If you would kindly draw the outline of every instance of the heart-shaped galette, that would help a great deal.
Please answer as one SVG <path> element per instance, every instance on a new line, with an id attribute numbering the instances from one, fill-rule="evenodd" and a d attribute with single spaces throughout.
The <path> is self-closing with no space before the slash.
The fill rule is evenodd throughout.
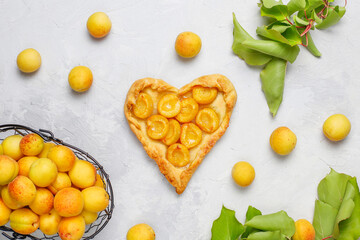
<path id="1" fill-rule="evenodd" d="M 236 102 L 237 96 L 234 86 L 225 76 L 217 74 L 200 77 L 179 89 L 178 89 L 159 79 L 147 78 L 137 80 L 131 87 L 128 93 L 124 109 L 130 127 L 142 144 L 150 158 L 154 159 L 158 165 L 160 170 L 175 188 L 177 193 L 181 194 L 185 189 L 191 177 L 205 156 L 225 132 L 228 127 L 233 108 Z"/>

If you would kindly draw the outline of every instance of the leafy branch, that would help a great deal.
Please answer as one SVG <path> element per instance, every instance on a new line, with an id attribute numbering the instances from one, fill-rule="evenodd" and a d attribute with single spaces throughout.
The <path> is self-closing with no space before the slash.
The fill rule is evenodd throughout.
<path id="1" fill-rule="evenodd" d="M 259 40 L 255 39 L 243 29 L 233 13 L 234 31 L 234 39 L 232 47 L 233 52 L 250 65 L 257 66 L 264 66 L 260 76 L 262 84 L 262 88 L 270 111 L 274 117 L 282 103 L 287 62 L 293 63 L 296 59 L 299 53 L 300 49 L 298 45 L 302 45 L 312 53 L 315 57 L 320 57 L 321 53 L 317 48 L 311 36 L 310 31 L 315 29 L 326 29 L 338 23 L 345 13 L 345 8 L 337 5 L 333 5 L 334 0 L 290 0 L 288 4 L 284 5 L 281 0 L 279 2 L 274 0 L 262 0 L 259 4 L 261 16 L 270 18 L 273 21 L 268 25 L 257 28 L 256 33 L 263 39 Z"/>

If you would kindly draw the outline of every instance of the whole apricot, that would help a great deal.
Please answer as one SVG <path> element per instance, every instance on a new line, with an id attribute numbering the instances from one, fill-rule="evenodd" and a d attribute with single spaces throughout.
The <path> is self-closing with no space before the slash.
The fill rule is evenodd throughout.
<path id="1" fill-rule="evenodd" d="M 94 166 L 91 163 L 84 160 L 76 160 L 74 165 L 72 169 L 69 172 L 69 176 L 72 183 L 73 184 L 77 187 L 81 188 L 82 189 L 89 187 L 94 186 L 94 185 L 96 181 L 96 170 Z"/>
<path id="2" fill-rule="evenodd" d="M 82 215 L 79 215 L 79 216 L 64 218 L 60 221 L 59 228 L 59 232 L 58 230 L 59 235 L 62 240 L 80 240 L 84 234 L 86 225 L 85 226 L 85 221 Z"/>
<path id="3" fill-rule="evenodd" d="M 47 187 L 52 184 L 55 180 L 57 176 L 58 172 L 55 163 L 51 160 L 47 158 L 38 158 L 31 166 L 29 172 L 29 178 L 33 181 L 36 186 L 41 187 Z"/>
<path id="4" fill-rule="evenodd" d="M 155 240 L 155 233 L 151 226 L 148 225 L 144 223 L 140 224 L 138 224 L 130 228 L 128 232 L 127 233 L 127 240 Z"/>
<path id="5" fill-rule="evenodd" d="M 48 157 L 50 159 L 55 163 L 57 167 L 59 172 L 66 172 L 70 171 L 73 166 L 75 162 L 76 157 L 72 150 L 69 148 L 65 146 L 61 145 L 56 145 L 49 150 Z"/>
<path id="6" fill-rule="evenodd" d="M 59 191 L 62 189 L 69 187 L 73 186 L 72 185 L 71 181 L 69 177 L 66 173 L 58 173 L 58 174 L 55 180 L 48 188 L 54 195 Z"/>
<path id="7" fill-rule="evenodd" d="M 35 198 L 36 194 L 36 188 L 32 181 L 27 177 L 21 175 L 16 177 L 13 181 L 8 184 L 8 190 L 11 197 L 13 199 L 20 204 L 25 206 L 31 204 Z"/>
<path id="8" fill-rule="evenodd" d="M 34 200 L 29 205 L 30 209 L 35 213 L 39 215 L 41 215 L 49 213 L 53 208 L 54 197 L 53 195 L 48 189 L 44 188 L 38 188 L 36 192 L 36 195 Z"/>
<path id="9" fill-rule="evenodd" d="M 39 227 L 42 232 L 47 235 L 53 235 L 57 233 L 58 231 L 60 222 L 62 218 L 61 217 L 55 210 L 56 209 L 52 209 L 49 213 L 41 215 L 40 218 L 40 220 Z"/>
<path id="10" fill-rule="evenodd" d="M 11 209 L 7 207 L 2 199 L 0 197 L 0 226 L 6 225 L 9 220 L 10 215 L 11 213 Z"/>
<path id="11" fill-rule="evenodd" d="M 280 127 L 276 129 L 275 129 L 271 135 L 270 138 L 270 145 L 271 147 L 274 151 L 275 152 L 280 155 L 286 155 L 290 154 L 295 147 L 297 142 L 297 140 L 296 136 L 289 128 L 285 127 Z"/>
<path id="12" fill-rule="evenodd" d="M 175 49 L 178 55 L 185 58 L 192 58 L 196 56 L 200 51 L 202 45 L 200 37 L 196 34 L 192 32 L 183 32 L 178 35 L 175 42 Z"/>
<path id="13" fill-rule="evenodd" d="M 95 186 L 84 189 L 82 192 L 83 197 L 84 201 L 84 210 L 92 212 L 99 212 L 105 210 L 109 203 L 109 196 L 105 189 L 100 187 Z"/>
<path id="14" fill-rule="evenodd" d="M 5 185 L 12 181 L 18 175 L 19 169 L 18 163 L 10 157 L 9 157 L 5 155 L 0 155 L 0 186 L 3 185 Z"/>
<path id="15" fill-rule="evenodd" d="M 243 161 L 240 161 L 233 166 L 232 171 L 232 177 L 233 179 L 236 183 L 237 184 L 242 187 L 246 187 L 250 185 L 253 181 L 255 177 L 255 171 L 251 164 L 247 162 Z"/>
<path id="16" fill-rule="evenodd" d="M 5 138 L 2 143 L 3 150 L 3 154 L 8 156 L 17 161 L 18 160 L 23 157 L 23 155 L 20 149 L 20 142 L 22 138 L 22 136 L 20 135 L 13 135 Z"/>
<path id="17" fill-rule="evenodd" d="M 71 217 L 79 215 L 83 211 L 84 205 L 84 199 L 80 191 L 74 188 L 65 188 L 61 190 L 55 195 L 54 202 L 54 209 L 58 212 L 60 216 L 65 217 Z"/>
<path id="18" fill-rule="evenodd" d="M 96 12 L 89 17 L 87 23 L 87 28 L 91 36 L 93 36 L 95 38 L 102 38 L 106 36 L 110 32 L 112 25 L 111 21 L 107 15 L 103 12 Z"/>
<path id="19" fill-rule="evenodd" d="M 16 232 L 20 234 L 26 235 L 30 234 L 34 232 L 38 229 L 39 225 L 39 216 L 37 215 L 29 209 L 25 208 L 24 208 L 13 211 L 10 215 L 10 225 L 12 229 Z"/>
<path id="20" fill-rule="evenodd" d="M 335 114 L 331 116 L 324 122 L 323 127 L 323 132 L 324 134 L 329 140 L 334 141 L 340 141 L 346 138 L 347 136 L 350 132 L 351 128 L 351 124 L 348 118 L 342 114 Z"/>
<path id="21" fill-rule="evenodd" d="M 91 71 L 88 67 L 82 66 L 77 66 L 72 69 L 69 74 L 68 79 L 69 84 L 72 89 L 77 92 L 84 92 L 90 89 L 91 86 L 93 81 L 93 76 Z"/>
<path id="22" fill-rule="evenodd" d="M 42 150 L 44 146 L 44 140 L 38 135 L 34 133 L 30 133 L 32 134 L 28 134 L 23 137 L 20 142 L 20 149 L 23 154 L 27 156 L 34 156 L 39 154 Z"/>
<path id="23" fill-rule="evenodd" d="M 28 177 L 31 165 L 38 159 L 38 157 L 30 156 L 25 156 L 27 157 L 23 157 L 18 161 L 19 169 L 19 173 L 17 174 Z"/>
<path id="24" fill-rule="evenodd" d="M 17 65 L 20 70 L 21 71 L 25 73 L 30 73 L 34 72 L 40 68 L 41 62 L 41 57 L 39 53 L 39 52 L 32 48 L 28 48 L 19 53 L 19 54 L 17 57 Z"/>
<path id="25" fill-rule="evenodd" d="M 295 222 L 295 228 L 296 230 L 294 236 L 291 238 L 294 240 L 315 240 L 315 230 L 312 224 L 308 221 L 304 219 L 300 219 Z"/>

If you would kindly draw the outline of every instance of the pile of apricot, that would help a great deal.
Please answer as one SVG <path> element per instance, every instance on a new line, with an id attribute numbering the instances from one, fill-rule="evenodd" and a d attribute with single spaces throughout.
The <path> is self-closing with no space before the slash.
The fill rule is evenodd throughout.
<path id="1" fill-rule="evenodd" d="M 219 115 L 209 106 L 216 98 L 219 91 L 215 88 L 197 86 L 193 88 L 191 97 L 180 97 L 175 94 L 166 94 L 161 96 L 157 104 L 157 112 L 153 116 L 154 110 L 154 102 L 151 96 L 144 92 L 140 93 L 136 101 L 133 112 L 136 117 L 146 120 L 146 130 L 149 138 L 160 141 L 168 147 L 166 155 L 168 161 L 176 167 L 183 167 L 189 164 L 190 160 L 190 154 L 189 150 L 201 144 L 203 132 L 210 134 L 214 132 L 219 128 L 220 122 Z"/>
<path id="2" fill-rule="evenodd" d="M 77 158 L 73 151 L 68 147 L 45 142 L 39 135 L 32 133 L 24 136 L 14 135 L 5 138 L 0 145 L 0 226 L 10 223 L 10 227 L 16 232 L 25 235 L 31 234 L 39 228 L 45 235 L 53 235 L 58 233 L 61 239 L 72 240 L 81 239 L 85 231 L 86 225 L 95 222 L 99 212 L 105 210 L 109 203 L 109 196 L 105 189 L 104 183 L 94 166 L 89 162 Z"/>

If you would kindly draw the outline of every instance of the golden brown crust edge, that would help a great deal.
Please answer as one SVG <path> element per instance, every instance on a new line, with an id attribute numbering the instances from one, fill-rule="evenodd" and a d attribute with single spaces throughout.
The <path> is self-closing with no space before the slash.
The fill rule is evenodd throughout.
<path id="1" fill-rule="evenodd" d="M 200 77 L 178 90 L 178 89 L 159 79 L 146 78 L 135 81 L 128 92 L 124 108 L 124 112 L 131 129 L 143 145 L 143 146 L 150 158 L 154 159 L 158 166 L 161 172 L 176 189 L 176 193 L 180 194 L 184 191 L 188 183 L 195 171 L 206 155 L 225 132 L 229 124 L 230 118 L 237 99 L 237 95 L 233 84 L 225 76 L 218 74 L 213 74 Z M 152 89 L 156 89 L 160 92 L 165 91 L 177 93 L 182 95 L 190 91 L 195 86 L 213 87 L 217 88 L 219 92 L 223 92 L 226 105 L 226 114 L 220 126 L 211 136 L 210 140 L 200 148 L 194 159 L 189 167 L 181 172 L 179 177 L 179 171 L 173 171 L 174 167 L 165 159 L 165 155 L 158 149 L 153 147 L 151 142 L 146 139 L 140 129 L 137 119 L 131 115 L 133 105 L 136 103 L 137 96 L 144 88 L 151 87 Z"/>

